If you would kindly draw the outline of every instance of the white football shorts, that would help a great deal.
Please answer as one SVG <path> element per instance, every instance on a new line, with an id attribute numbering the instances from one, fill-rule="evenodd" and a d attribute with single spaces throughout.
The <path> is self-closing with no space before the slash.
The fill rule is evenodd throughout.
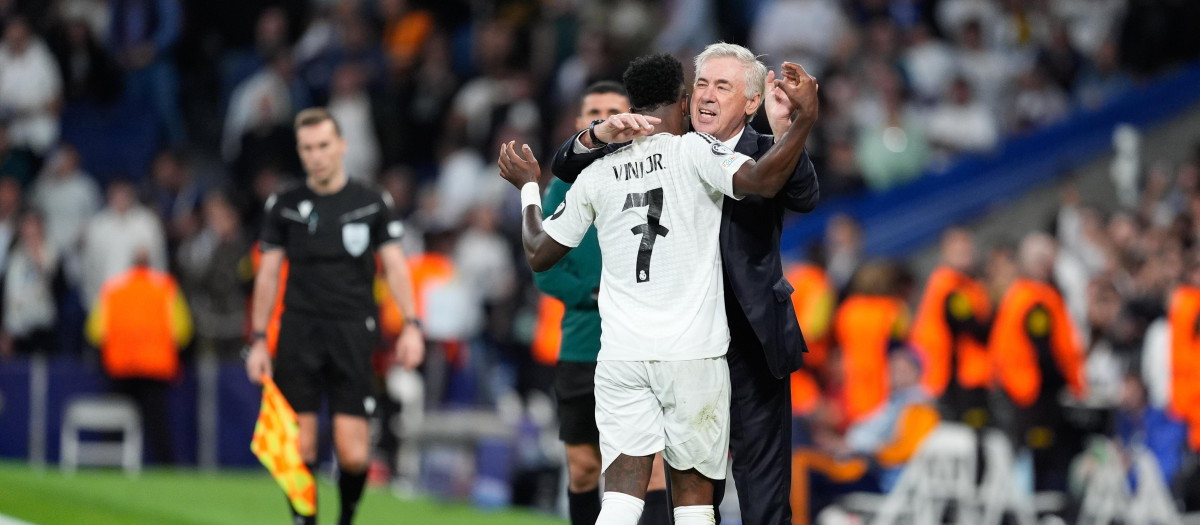
<path id="1" fill-rule="evenodd" d="M 710 479 L 724 479 L 727 471 L 730 424 L 730 383 L 728 367 L 724 355 L 713 358 L 677 361 L 601 361 L 597 363 L 595 378 L 596 422 L 599 430 L 602 466 L 605 471 L 619 455 L 642 456 L 662 452 L 666 463 L 676 470 L 694 469 Z"/>

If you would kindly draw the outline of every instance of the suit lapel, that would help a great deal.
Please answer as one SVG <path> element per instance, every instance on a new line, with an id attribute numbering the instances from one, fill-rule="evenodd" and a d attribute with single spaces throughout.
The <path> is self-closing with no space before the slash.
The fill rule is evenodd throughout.
<path id="1" fill-rule="evenodd" d="M 760 135 L 753 127 L 746 125 L 740 138 L 735 147 L 735 151 L 751 157 L 756 158 L 759 148 L 758 144 Z"/>

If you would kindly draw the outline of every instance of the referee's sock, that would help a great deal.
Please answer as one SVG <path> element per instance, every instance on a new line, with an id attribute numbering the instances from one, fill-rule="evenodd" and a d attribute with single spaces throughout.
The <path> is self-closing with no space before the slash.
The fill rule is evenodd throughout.
<path id="1" fill-rule="evenodd" d="M 568 491 L 568 501 L 569 513 L 571 525 L 594 525 L 600 513 L 601 507 L 600 490 L 598 486 L 590 491 L 578 492 L 574 492 Z"/>
<path id="2" fill-rule="evenodd" d="M 674 509 L 675 525 L 715 525 L 715 513 L 713 505 L 698 505 L 696 506 L 689 506 L 677 507 Z"/>
<path id="3" fill-rule="evenodd" d="M 637 523 L 643 511 L 644 501 L 631 495 L 612 491 L 608 491 L 604 493 L 601 511 L 595 525 L 628 525 Z"/>
<path id="4" fill-rule="evenodd" d="M 638 525 L 670 525 L 671 521 L 671 511 L 666 494 L 666 490 L 653 490 L 646 493 L 644 505 L 644 510 Z"/>
<path id="5" fill-rule="evenodd" d="M 338 481 L 340 501 L 340 516 L 339 525 L 351 525 L 358 504 L 364 489 L 367 477 L 367 470 L 357 473 L 352 473 L 345 470 L 339 470 L 339 477 Z"/>

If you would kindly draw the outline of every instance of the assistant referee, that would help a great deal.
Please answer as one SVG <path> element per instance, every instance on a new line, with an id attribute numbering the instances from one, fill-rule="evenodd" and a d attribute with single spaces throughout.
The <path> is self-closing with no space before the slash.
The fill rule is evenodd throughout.
<path id="1" fill-rule="evenodd" d="M 251 382 L 259 383 L 263 374 L 272 374 L 272 363 L 266 344 L 266 328 L 274 306 L 281 263 L 286 257 L 290 264 L 273 378 L 297 414 L 301 458 L 313 469 L 317 453 L 317 417 L 324 396 L 333 416 L 333 439 L 339 466 L 340 524 L 351 523 L 366 480 L 370 444 L 368 418 L 376 407 L 374 379 L 369 356 L 380 341 L 378 310 L 372 288 L 376 271 L 376 254 L 384 267 L 387 284 L 405 317 L 405 326 L 395 346 L 395 361 L 409 369 L 419 366 L 424 356 L 424 342 L 416 312 L 410 276 L 400 242 L 404 228 L 395 215 L 390 197 L 382 190 L 348 179 L 343 166 L 346 143 L 335 120 L 325 108 L 308 108 L 294 119 L 298 151 L 307 175 L 305 183 L 270 197 L 261 237 L 263 254 L 255 282 L 252 317 L 254 340 L 245 365 Z M 316 524 L 316 517 L 295 516 L 295 523 Z"/>

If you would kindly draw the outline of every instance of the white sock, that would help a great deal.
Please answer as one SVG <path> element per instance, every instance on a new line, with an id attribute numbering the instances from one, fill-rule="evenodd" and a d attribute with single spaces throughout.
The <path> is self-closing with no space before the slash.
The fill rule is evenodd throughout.
<path id="1" fill-rule="evenodd" d="M 643 510 L 644 504 L 643 500 L 630 495 L 618 492 L 608 491 L 603 494 L 601 511 L 595 525 L 637 525 Z"/>
<path id="2" fill-rule="evenodd" d="M 715 514 L 713 505 L 698 505 L 694 506 L 683 506 L 674 508 L 674 513 L 675 525 L 715 525 Z"/>

